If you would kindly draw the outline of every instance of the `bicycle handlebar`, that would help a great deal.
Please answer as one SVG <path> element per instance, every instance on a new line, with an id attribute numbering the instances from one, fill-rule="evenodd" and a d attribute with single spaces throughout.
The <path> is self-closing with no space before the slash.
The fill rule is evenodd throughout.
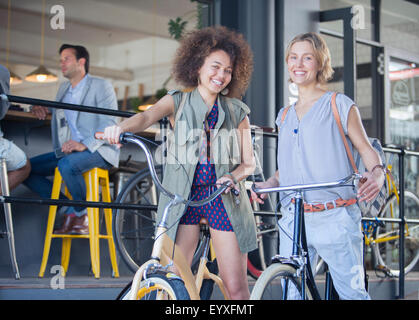
<path id="1" fill-rule="evenodd" d="M 153 180 L 156 186 L 161 192 L 172 200 L 176 198 L 179 202 L 179 196 L 172 193 L 163 187 L 157 175 L 153 158 L 149 149 L 144 143 L 140 137 L 133 134 L 134 133 L 126 132 L 120 135 L 119 142 L 122 144 L 133 143 L 137 145 L 144 151 L 146 158 L 148 167 L 150 171 Z M 230 184 L 225 184 L 227 185 L 223 185 L 208 197 L 206 199 L 195 201 L 191 201 L 181 198 L 180 202 L 184 204 L 188 204 L 189 206 L 196 207 L 204 205 L 212 201 L 222 193 L 228 188 Z M 95 138 L 103 140 L 104 136 L 103 132 L 95 132 Z"/>
<path id="2" fill-rule="evenodd" d="M 256 193 L 269 193 L 274 192 L 293 191 L 300 192 L 308 190 L 324 189 L 347 186 L 346 184 L 351 180 L 354 187 L 354 181 L 357 179 L 361 179 L 362 177 L 360 174 L 354 173 L 351 175 L 337 181 L 329 182 L 325 183 L 303 184 L 287 186 L 282 186 L 266 188 L 256 188 L 254 183 L 252 186 L 252 190 Z"/>

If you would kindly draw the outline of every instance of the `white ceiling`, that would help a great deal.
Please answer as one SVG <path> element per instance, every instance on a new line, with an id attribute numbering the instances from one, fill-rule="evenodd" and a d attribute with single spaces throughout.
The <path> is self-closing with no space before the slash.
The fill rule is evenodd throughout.
<path id="1" fill-rule="evenodd" d="M 170 38 L 168 31 L 168 21 L 177 17 L 191 16 L 191 13 L 196 12 L 197 3 L 187 0 L 46 0 L 44 60 L 46 66 L 52 68 L 57 66 L 58 57 L 57 50 L 62 43 L 69 43 L 85 45 L 92 54 L 112 45 L 120 44 L 153 36 L 164 38 Z M 9 64 L 39 65 L 41 48 L 42 0 L 11 0 L 11 14 Z M 6 50 L 8 6 L 8 0 L 0 0 L 0 63 L 5 63 L 6 57 Z M 50 20 L 53 16 L 50 12 L 52 5 L 62 5 L 65 11 L 65 30 L 53 30 L 50 26 Z"/>

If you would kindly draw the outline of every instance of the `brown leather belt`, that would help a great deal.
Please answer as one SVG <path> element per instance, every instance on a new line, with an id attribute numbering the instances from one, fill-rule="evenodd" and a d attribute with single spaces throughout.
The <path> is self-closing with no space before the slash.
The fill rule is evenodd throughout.
<path id="1" fill-rule="evenodd" d="M 316 204 L 312 204 L 304 203 L 304 212 L 318 212 L 326 210 L 329 210 L 340 207 L 344 207 L 352 205 L 356 203 L 357 199 L 355 198 L 346 200 L 339 198 L 339 199 L 329 202 Z M 295 203 L 295 198 L 292 198 L 292 203 Z"/>

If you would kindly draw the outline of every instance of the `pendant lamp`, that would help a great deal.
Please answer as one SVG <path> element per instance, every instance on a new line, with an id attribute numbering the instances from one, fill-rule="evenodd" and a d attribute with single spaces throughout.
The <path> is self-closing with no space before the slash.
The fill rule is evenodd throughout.
<path id="1" fill-rule="evenodd" d="M 23 82 L 22 78 L 17 75 L 12 71 L 9 68 L 10 78 L 10 84 L 13 85 L 17 85 L 22 83 Z"/>
<path id="2" fill-rule="evenodd" d="M 41 29 L 41 49 L 40 66 L 25 77 L 25 80 L 30 82 L 45 83 L 54 82 L 58 80 L 58 77 L 54 74 L 49 71 L 44 65 L 44 32 L 45 26 L 44 26 L 45 4 L 45 0 L 43 0 L 42 16 Z"/>

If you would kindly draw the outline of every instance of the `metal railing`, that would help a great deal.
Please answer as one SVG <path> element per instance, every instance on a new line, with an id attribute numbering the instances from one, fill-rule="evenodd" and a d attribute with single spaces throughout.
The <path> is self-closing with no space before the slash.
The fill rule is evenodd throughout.
<path id="1" fill-rule="evenodd" d="M 157 206 L 153 205 L 127 204 L 117 204 L 105 202 L 96 202 L 37 198 L 14 197 L 4 195 L 0 197 L 0 203 L 6 204 L 11 203 L 20 203 L 44 205 L 61 205 L 83 207 L 107 208 L 116 209 L 156 210 Z M 1 94 L 0 98 L 5 101 L 32 105 L 36 105 L 53 108 L 73 110 L 83 112 L 93 113 L 126 118 L 137 114 L 132 112 L 85 106 L 32 98 L 10 95 Z M 406 220 L 404 213 L 405 170 L 404 161 L 406 156 L 414 156 L 419 157 L 419 152 L 415 152 L 407 150 L 402 146 L 398 147 L 384 147 L 383 150 L 389 153 L 394 153 L 398 155 L 399 163 L 399 184 L 398 188 L 400 195 L 400 218 L 385 218 L 379 219 L 385 222 L 399 223 L 399 234 L 404 234 L 406 222 L 413 223 L 419 223 L 419 220 Z M 404 237 L 400 237 L 399 258 L 400 275 L 399 278 L 399 298 L 404 298 L 405 285 L 404 262 Z M 270 216 L 275 216 L 274 212 L 260 210 L 254 212 L 255 215 Z M 273 138 L 277 137 L 277 132 L 262 132 L 264 137 Z M 166 119 L 160 122 L 161 129 L 165 129 L 167 125 Z M 363 217 L 363 220 L 374 220 L 371 218 Z"/>
<path id="2" fill-rule="evenodd" d="M 400 271 L 399 278 L 399 299 L 403 299 L 405 296 L 405 274 L 404 270 L 405 266 L 404 260 L 405 238 L 404 236 L 405 232 L 405 226 L 406 222 L 405 215 L 405 196 L 404 198 L 405 190 L 405 156 L 412 156 L 419 157 L 419 152 L 417 152 L 406 150 L 402 145 L 397 147 L 383 147 L 384 152 L 393 153 L 398 155 L 399 174 L 399 184 L 398 188 L 399 192 L 399 199 L 400 203 L 399 208 L 399 219 L 390 219 L 394 222 L 399 223 L 399 267 Z M 409 223 L 419 223 L 419 221 L 415 220 L 409 220 Z M 389 219 L 381 218 L 380 220 L 387 222 Z"/>

